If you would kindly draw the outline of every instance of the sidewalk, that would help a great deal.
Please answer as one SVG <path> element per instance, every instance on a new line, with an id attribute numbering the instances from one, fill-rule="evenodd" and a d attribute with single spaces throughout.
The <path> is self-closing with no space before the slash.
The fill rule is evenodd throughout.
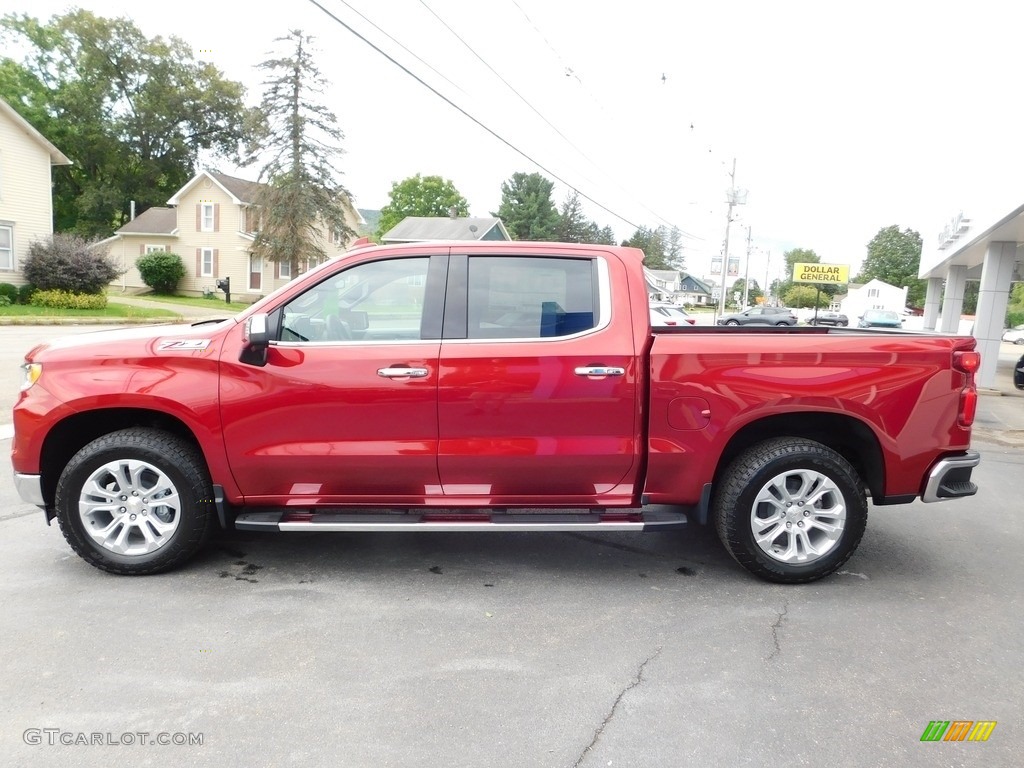
<path id="1" fill-rule="evenodd" d="M 142 298 L 112 294 L 108 294 L 107 298 L 109 303 L 116 303 L 151 309 L 162 309 L 177 312 L 183 319 L 190 321 L 231 317 L 235 315 L 237 311 L 231 310 L 218 311 L 217 304 L 211 301 L 211 307 L 209 308 L 149 300 Z M 161 320 L 151 318 L 146 322 L 153 323 Z"/>

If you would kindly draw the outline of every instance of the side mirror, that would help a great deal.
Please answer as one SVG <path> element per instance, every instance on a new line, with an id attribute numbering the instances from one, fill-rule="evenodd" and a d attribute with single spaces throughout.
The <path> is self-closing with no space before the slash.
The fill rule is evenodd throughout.
<path id="1" fill-rule="evenodd" d="M 242 339 L 243 347 L 239 358 L 240 362 L 262 367 L 267 364 L 270 337 L 268 323 L 268 316 L 262 313 L 252 315 L 246 319 Z"/>

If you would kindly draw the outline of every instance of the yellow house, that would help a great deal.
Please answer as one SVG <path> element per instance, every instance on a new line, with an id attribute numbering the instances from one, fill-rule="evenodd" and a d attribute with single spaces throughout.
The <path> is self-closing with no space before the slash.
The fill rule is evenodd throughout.
<path id="1" fill-rule="evenodd" d="M 180 256 L 185 264 L 186 274 L 177 287 L 180 294 L 201 295 L 215 292 L 218 280 L 230 278 L 232 300 L 253 301 L 286 283 L 293 277 L 288 264 L 266 262 L 251 253 L 258 224 L 258 210 L 254 203 L 260 185 L 254 182 L 210 171 L 201 171 L 171 197 L 167 207 L 150 208 L 118 230 L 114 236 L 103 242 L 113 263 L 124 271 L 113 285 L 128 290 L 146 289 L 136 266 L 137 257 L 153 251 L 172 252 Z M 325 225 L 320 243 L 329 258 L 341 254 L 349 243 L 336 233 L 330 233 Z M 347 225 L 357 232 L 364 221 L 349 199 L 344 202 Z M 300 265 L 301 270 L 314 265 Z"/>
<path id="2" fill-rule="evenodd" d="M 0 98 L 0 281 L 17 285 L 25 284 L 21 266 L 31 243 L 48 239 L 53 234 L 53 209 L 51 168 L 56 165 L 70 165 L 71 161 L 21 116 L 4 100 Z"/>

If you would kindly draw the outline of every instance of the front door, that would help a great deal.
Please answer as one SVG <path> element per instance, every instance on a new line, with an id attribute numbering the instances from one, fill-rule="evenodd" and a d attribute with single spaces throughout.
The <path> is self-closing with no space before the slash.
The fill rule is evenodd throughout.
<path id="1" fill-rule="evenodd" d="M 226 361 L 220 394 L 225 445 L 235 479 L 247 500 L 281 504 L 384 503 L 423 503 L 425 497 L 440 494 L 436 463 L 437 429 L 436 392 L 440 341 L 423 338 L 421 330 L 430 261 L 428 257 L 369 260 L 341 269 L 270 314 L 278 330 L 264 368 Z"/>

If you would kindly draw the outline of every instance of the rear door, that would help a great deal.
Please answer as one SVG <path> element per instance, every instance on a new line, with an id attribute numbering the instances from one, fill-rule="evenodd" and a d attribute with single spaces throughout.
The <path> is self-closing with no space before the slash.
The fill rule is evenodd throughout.
<path id="1" fill-rule="evenodd" d="M 438 381 L 439 474 L 445 496 L 454 503 L 522 503 L 595 505 L 621 503 L 632 495 L 639 441 L 639 382 L 629 306 L 611 306 L 610 279 L 626 280 L 622 263 L 599 257 L 593 251 L 578 255 L 552 254 L 506 255 L 495 253 L 451 255 Z"/>

